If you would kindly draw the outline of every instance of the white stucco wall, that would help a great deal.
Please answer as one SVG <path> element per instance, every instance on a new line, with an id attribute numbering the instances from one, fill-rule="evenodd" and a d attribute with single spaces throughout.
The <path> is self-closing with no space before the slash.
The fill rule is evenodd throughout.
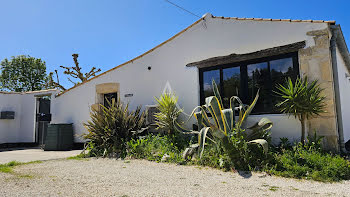
<path id="1" fill-rule="evenodd" d="M 339 85 L 340 97 L 342 116 L 343 127 L 344 137 L 344 141 L 347 142 L 350 138 L 350 101 L 350 74 L 340 53 L 337 48 L 337 55 L 336 53 L 337 58 L 338 74 Z"/>
<path id="2" fill-rule="evenodd" d="M 0 93 L 0 111 L 15 111 L 15 119 L 0 119 L 0 144 L 5 143 L 22 143 L 35 142 L 35 124 L 36 102 L 36 97 L 34 96 L 50 93 L 54 95 L 58 91 L 53 90 L 49 91 L 42 91 L 23 93 Z"/>
<path id="3" fill-rule="evenodd" d="M 53 123 L 74 123 L 75 134 L 79 135 L 85 132 L 83 125 L 89 118 L 89 106 L 95 103 L 95 88 L 96 84 L 115 82 L 120 84 L 121 99 L 125 101 L 129 101 L 132 109 L 139 105 L 145 105 L 154 104 L 154 96 L 159 96 L 163 91 L 167 82 L 169 82 L 173 91 L 179 96 L 179 105 L 184 108 L 186 113 L 190 113 L 194 107 L 199 104 L 199 89 L 198 68 L 187 68 L 185 64 L 217 56 L 228 55 L 234 53 L 238 54 L 252 52 L 264 49 L 293 43 L 306 40 L 307 42 L 307 47 L 314 45 L 314 41 L 312 37 L 306 35 L 306 32 L 316 30 L 327 28 L 327 24 L 323 23 L 270 21 L 254 21 L 214 18 L 208 16 L 202 21 L 186 31 L 179 36 L 142 57 L 124 66 L 109 72 L 67 92 L 64 94 L 52 100 Z M 272 135 L 276 142 L 282 137 L 288 137 L 292 139 L 296 139 L 300 138 L 300 123 L 292 117 L 289 118 L 285 115 L 267 115 L 274 123 L 272 131 Z M 252 122 L 261 116 L 252 116 L 249 121 Z M 124 94 L 134 94 L 131 98 L 124 98 Z M 81 142 L 82 139 L 75 137 L 76 142 Z M 150 71 L 146 68 L 149 66 L 152 68 Z"/>

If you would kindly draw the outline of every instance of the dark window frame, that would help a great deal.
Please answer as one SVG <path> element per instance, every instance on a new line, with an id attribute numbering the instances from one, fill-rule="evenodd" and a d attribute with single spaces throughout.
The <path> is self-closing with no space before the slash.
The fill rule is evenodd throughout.
<path id="1" fill-rule="evenodd" d="M 108 99 L 113 99 L 114 97 L 115 101 L 116 102 L 117 102 L 118 96 L 118 92 L 113 92 L 111 93 L 107 93 L 103 94 L 103 105 L 108 108 L 109 106 L 107 100 Z M 112 102 L 112 100 L 111 100 L 108 102 Z"/>
<path id="2" fill-rule="evenodd" d="M 261 58 L 244 61 L 221 65 L 211 67 L 199 68 L 200 97 L 200 104 L 203 105 L 205 101 L 204 95 L 203 78 L 203 72 L 214 70 L 220 70 L 220 87 L 218 87 L 221 93 L 223 94 L 223 69 L 235 67 L 240 67 L 241 72 L 240 76 L 241 80 L 241 86 L 240 90 L 242 94 L 240 97 L 243 103 L 247 103 L 248 99 L 248 83 L 247 66 L 251 64 L 261 63 L 263 62 L 267 62 L 269 71 L 270 83 L 272 82 L 271 76 L 270 61 L 287 58 L 292 58 L 293 64 L 293 72 L 294 70 L 293 78 L 294 81 L 300 74 L 299 65 L 298 52 L 293 52 L 284 54 L 272 56 Z M 254 115 L 267 114 L 280 114 L 282 113 L 272 111 L 263 112 L 253 113 Z M 220 95 L 222 98 L 226 95 Z"/>

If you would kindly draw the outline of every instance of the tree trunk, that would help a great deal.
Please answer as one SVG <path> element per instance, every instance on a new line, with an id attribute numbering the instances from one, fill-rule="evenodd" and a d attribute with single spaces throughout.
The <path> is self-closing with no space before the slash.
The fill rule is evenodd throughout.
<path id="1" fill-rule="evenodd" d="M 305 128 L 306 128 L 305 125 L 305 121 L 306 121 L 304 116 L 302 115 L 300 119 L 301 123 L 301 142 L 304 146 L 305 140 L 305 131 L 306 133 Z"/>

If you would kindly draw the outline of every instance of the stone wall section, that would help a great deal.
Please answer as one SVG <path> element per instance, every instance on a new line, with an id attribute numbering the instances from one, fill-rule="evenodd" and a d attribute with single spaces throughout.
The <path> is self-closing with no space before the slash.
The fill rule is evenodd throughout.
<path id="1" fill-rule="evenodd" d="M 319 117 L 311 119 L 307 121 L 307 129 L 308 135 L 314 136 L 313 135 L 316 130 L 318 136 L 324 136 L 323 144 L 326 150 L 331 150 L 336 152 L 339 150 L 338 143 L 338 133 L 335 100 L 334 82 L 333 75 L 331 59 L 330 46 L 330 32 L 328 28 L 324 29 L 307 32 L 307 36 L 312 36 L 316 45 L 299 50 L 299 60 L 300 72 L 302 77 L 307 76 L 311 80 L 318 80 L 320 86 L 324 89 L 323 93 L 326 98 L 326 105 L 325 112 Z"/>

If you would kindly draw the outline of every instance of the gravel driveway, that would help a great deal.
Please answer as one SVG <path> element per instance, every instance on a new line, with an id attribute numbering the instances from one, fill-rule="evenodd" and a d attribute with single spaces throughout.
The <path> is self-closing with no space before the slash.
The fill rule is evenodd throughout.
<path id="1" fill-rule="evenodd" d="M 41 163 L 25 165 L 16 167 L 13 174 L 0 173 L 0 196 L 125 196 L 235 196 L 312 196 L 316 195 L 327 196 L 350 196 L 350 181 L 346 181 L 341 183 L 323 183 L 311 181 L 288 179 L 266 175 L 262 173 L 245 174 L 241 174 L 230 172 L 225 172 L 210 168 L 194 166 L 178 166 L 174 164 L 158 163 L 141 160 L 136 160 L 126 161 L 107 159 L 90 159 L 88 160 L 54 160 Z"/>
<path id="2" fill-rule="evenodd" d="M 65 158 L 78 155 L 83 151 L 81 150 L 60 151 L 45 151 L 39 148 L 20 148 L 18 149 L 12 149 L 14 150 L 8 149 L 0 149 L 0 164 L 4 164 L 9 162 L 12 161 L 27 162 L 39 160 L 45 161 L 43 160 L 49 160 L 56 159 Z"/>

